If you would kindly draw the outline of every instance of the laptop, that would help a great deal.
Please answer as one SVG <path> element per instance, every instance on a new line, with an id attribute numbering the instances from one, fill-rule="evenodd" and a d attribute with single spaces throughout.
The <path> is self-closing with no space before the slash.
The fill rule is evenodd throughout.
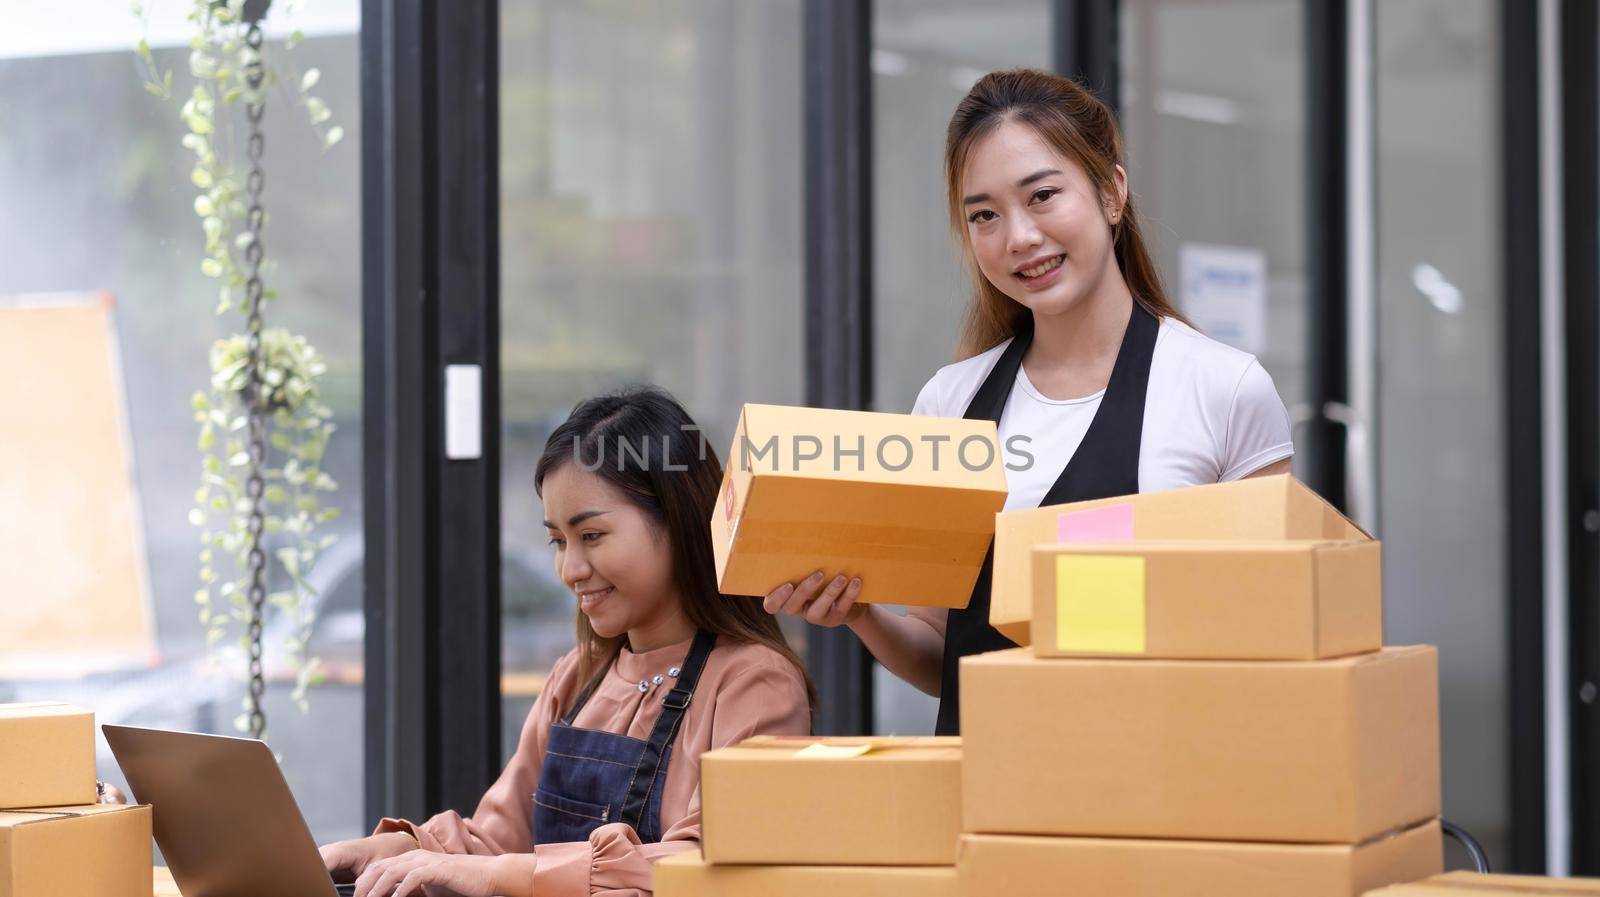
<path id="1" fill-rule="evenodd" d="M 154 836 L 176 884 L 185 897 L 350 897 L 355 885 L 335 885 L 271 751 L 259 740 L 109 725 L 101 727 L 137 801 L 152 805 Z"/>

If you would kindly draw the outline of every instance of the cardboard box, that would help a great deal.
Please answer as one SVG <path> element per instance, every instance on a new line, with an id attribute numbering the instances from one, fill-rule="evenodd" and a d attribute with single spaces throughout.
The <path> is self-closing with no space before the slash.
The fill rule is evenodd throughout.
<path id="1" fill-rule="evenodd" d="M 92 804 L 96 799 L 96 782 L 94 716 L 91 712 L 71 705 L 53 702 L 0 704 L 0 808 L 29 808 Z"/>
<path id="2" fill-rule="evenodd" d="M 959 872 L 965 894 L 1034 897 L 1080 894 L 1101 897 L 1284 897 L 1358 897 L 1372 888 L 1438 873 L 1442 868 L 1441 831 L 1436 819 L 1359 845 L 1261 843 L 1221 841 L 1079 838 L 1007 835 L 963 835 Z"/>
<path id="3" fill-rule="evenodd" d="M 965 832 L 1255 841 L 1357 843 L 1440 815 L 1437 655 L 1432 646 L 1414 646 L 1322 661 L 1247 661 L 1036 659 L 1030 647 L 962 658 L 963 807 Z"/>
<path id="4" fill-rule="evenodd" d="M 996 517 L 990 624 L 1018 644 L 1029 643 L 1033 592 L 1030 553 L 1036 545 L 1079 542 L 1153 540 L 1265 541 L 1298 540 L 1371 541 L 1371 537 L 1289 474 L 1002 513 Z"/>
<path id="5" fill-rule="evenodd" d="M 939 607 L 965 607 L 993 536 L 995 513 L 1004 505 L 1007 489 L 996 427 L 992 422 L 904 415 L 749 404 L 743 407 L 710 527 L 720 590 L 725 594 L 764 596 L 783 583 L 801 581 L 816 570 L 862 578 L 861 601 Z"/>
<path id="6" fill-rule="evenodd" d="M 1465 872 L 1451 872 L 1419 881 L 1383 888 L 1370 893 L 1384 897 L 1538 897 L 1545 894 L 1554 897 L 1571 897 L 1575 895 L 1600 895 L 1600 878 L 1550 878 L 1537 876 L 1484 874 Z"/>
<path id="7" fill-rule="evenodd" d="M 1040 545 L 1033 550 L 1033 645 L 1037 656 L 1107 656 L 1216 659 L 1321 659 L 1377 650 L 1382 645 L 1381 546 L 1378 542 L 1151 542 Z"/>
<path id="8" fill-rule="evenodd" d="M 0 897 L 152 897 L 152 819 L 150 806 L 94 805 L 31 811 L 0 811 Z"/>
<path id="9" fill-rule="evenodd" d="M 707 862 L 719 864 L 950 865 L 956 861 L 961 822 L 961 743 L 959 738 L 805 738 L 761 737 L 701 755 L 702 847 Z"/>
<path id="10" fill-rule="evenodd" d="M 655 864 L 653 890 L 655 897 L 830 897 L 963 897 L 955 866 L 795 866 L 709 865 L 696 850 L 666 857 Z"/>

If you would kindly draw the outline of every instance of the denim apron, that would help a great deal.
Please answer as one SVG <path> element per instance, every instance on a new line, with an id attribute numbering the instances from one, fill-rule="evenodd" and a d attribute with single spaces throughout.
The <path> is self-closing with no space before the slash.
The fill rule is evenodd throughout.
<path id="1" fill-rule="evenodd" d="M 647 742 L 614 733 L 573 727 L 573 722 L 593 692 L 594 684 L 582 692 L 567 716 L 552 725 L 536 791 L 533 797 L 532 826 L 535 844 L 585 841 L 597 827 L 621 821 L 631 826 L 645 844 L 661 841 L 660 806 L 673 743 L 717 636 L 704 630 L 697 633 L 672 689 L 663 698 L 661 711 Z"/>
<path id="2" fill-rule="evenodd" d="M 1134 494 L 1139 491 L 1139 458 L 1149 372 L 1160 324 L 1156 318 L 1135 302 L 1105 393 L 1080 446 L 1041 501 L 1040 506 Z M 959 735 L 959 659 L 963 657 L 1017 646 L 989 624 L 993 556 L 992 543 L 966 607 L 948 611 L 936 734 Z M 1013 339 L 975 394 L 963 418 L 999 422 L 1033 334 L 1030 321 Z"/>

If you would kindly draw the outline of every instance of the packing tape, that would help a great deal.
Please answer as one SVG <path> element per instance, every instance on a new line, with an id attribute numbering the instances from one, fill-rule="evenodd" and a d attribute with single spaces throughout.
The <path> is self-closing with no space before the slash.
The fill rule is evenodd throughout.
<path id="1" fill-rule="evenodd" d="M 1105 653 L 1142 654 L 1146 649 L 1146 624 L 1145 559 L 1141 557 L 1090 555 L 1057 555 L 1056 560 L 1056 643 L 1059 650 Z"/>
<path id="2" fill-rule="evenodd" d="M 842 745 L 834 745 L 822 743 L 813 743 L 795 753 L 794 759 L 848 759 L 862 756 L 870 752 L 874 747 L 870 744 Z"/>

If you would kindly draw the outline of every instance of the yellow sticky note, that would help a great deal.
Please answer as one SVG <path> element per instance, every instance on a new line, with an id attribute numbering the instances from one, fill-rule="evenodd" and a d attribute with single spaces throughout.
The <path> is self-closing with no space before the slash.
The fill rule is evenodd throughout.
<path id="1" fill-rule="evenodd" d="M 797 759 L 846 759 L 862 756 L 871 751 L 873 747 L 869 744 L 845 745 L 833 745 L 821 743 L 814 743 L 802 749 L 793 756 Z"/>
<path id="2" fill-rule="evenodd" d="M 1058 555 L 1056 561 L 1057 648 L 1061 650 L 1136 654 L 1145 652 L 1145 559 L 1135 557 L 1077 555 Z"/>

